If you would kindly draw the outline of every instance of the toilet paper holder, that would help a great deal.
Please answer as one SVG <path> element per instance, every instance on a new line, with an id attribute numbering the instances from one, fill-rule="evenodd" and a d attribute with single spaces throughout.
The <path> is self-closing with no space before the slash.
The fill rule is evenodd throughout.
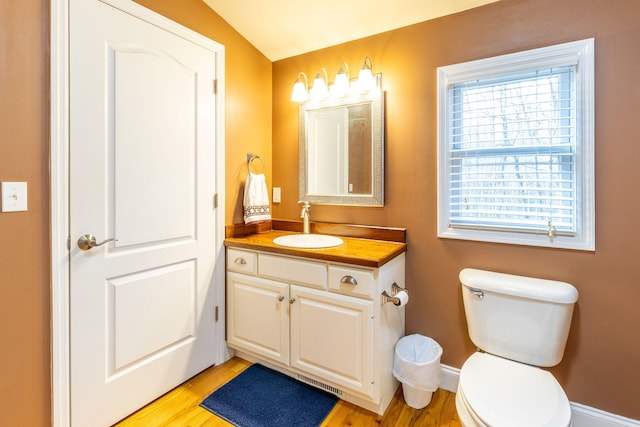
<path id="1" fill-rule="evenodd" d="M 400 307 L 401 303 L 400 298 L 396 297 L 395 295 L 403 291 L 408 294 L 409 292 L 408 290 L 399 286 L 394 282 L 391 286 L 391 295 L 388 294 L 386 290 L 382 292 L 381 297 L 381 305 L 384 305 L 386 303 L 391 302 L 395 305 Z"/>

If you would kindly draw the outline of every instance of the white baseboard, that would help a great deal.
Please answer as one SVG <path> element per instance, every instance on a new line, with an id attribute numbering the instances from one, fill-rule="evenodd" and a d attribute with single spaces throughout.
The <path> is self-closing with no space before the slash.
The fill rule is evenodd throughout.
<path id="1" fill-rule="evenodd" d="M 605 412 L 601 410 L 577 403 L 570 402 L 572 413 L 572 427 L 640 427 L 640 421 Z M 455 393 L 457 390 L 459 379 L 460 370 L 441 363 L 442 377 L 440 388 Z"/>
<path id="2" fill-rule="evenodd" d="M 441 370 L 442 374 L 440 388 L 453 393 L 457 391 L 459 379 L 460 369 L 454 368 L 447 365 L 441 364 Z"/>
<path id="3" fill-rule="evenodd" d="M 570 402 L 572 413 L 572 427 L 640 427 L 640 421 L 624 417 L 584 405 L 578 403 Z"/>

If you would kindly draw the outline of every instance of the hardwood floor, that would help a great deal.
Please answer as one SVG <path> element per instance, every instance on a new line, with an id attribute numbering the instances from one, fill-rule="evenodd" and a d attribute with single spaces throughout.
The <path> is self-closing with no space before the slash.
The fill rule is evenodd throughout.
<path id="1" fill-rule="evenodd" d="M 229 423 L 200 407 L 199 403 L 213 391 L 229 381 L 238 374 L 248 367 L 251 363 L 239 358 L 234 358 L 223 364 L 210 368 L 179 386 L 115 425 L 115 427 L 191 427 L 214 426 L 232 426 Z M 344 401 L 340 400 L 322 424 L 323 427 L 351 426 L 368 426 L 403 427 L 407 426 L 424 427 L 461 427 L 455 408 L 455 394 L 440 389 L 434 393 L 431 402 L 426 408 L 419 410 L 411 408 L 404 403 L 401 386 L 397 392 L 384 415 L 381 416 Z"/>

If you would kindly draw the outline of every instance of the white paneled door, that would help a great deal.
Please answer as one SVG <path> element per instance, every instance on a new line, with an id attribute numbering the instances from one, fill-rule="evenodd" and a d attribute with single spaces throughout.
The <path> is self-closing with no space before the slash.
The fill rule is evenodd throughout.
<path id="1" fill-rule="evenodd" d="M 215 262 L 221 251 L 217 212 L 213 205 L 216 187 L 216 137 L 215 52 L 189 39 L 98 0 L 71 0 L 69 25 L 70 121 L 70 350 L 71 426 L 108 426 L 214 363 L 216 357 L 214 308 Z"/>

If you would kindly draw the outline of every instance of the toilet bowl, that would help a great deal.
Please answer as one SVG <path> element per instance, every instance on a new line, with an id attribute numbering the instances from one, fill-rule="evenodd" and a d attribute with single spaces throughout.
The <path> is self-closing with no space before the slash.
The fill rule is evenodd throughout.
<path id="1" fill-rule="evenodd" d="M 464 364 L 461 370 L 456 399 L 456 408 L 462 424 L 466 427 L 570 427 L 571 413 L 569 402 L 562 388 L 553 376 L 548 372 L 539 368 L 504 359 L 487 353 L 475 352 Z"/>
<path id="2" fill-rule="evenodd" d="M 456 398 L 456 407 L 461 423 L 465 427 L 567 427 L 571 425 L 571 410 L 568 398 L 560 385 L 550 372 L 540 368 L 557 365 L 562 359 L 569 331 L 574 305 L 578 297 L 578 291 L 568 283 L 464 268 L 460 273 L 465 313 L 470 338 L 479 350 L 470 356 L 461 368 Z"/>

